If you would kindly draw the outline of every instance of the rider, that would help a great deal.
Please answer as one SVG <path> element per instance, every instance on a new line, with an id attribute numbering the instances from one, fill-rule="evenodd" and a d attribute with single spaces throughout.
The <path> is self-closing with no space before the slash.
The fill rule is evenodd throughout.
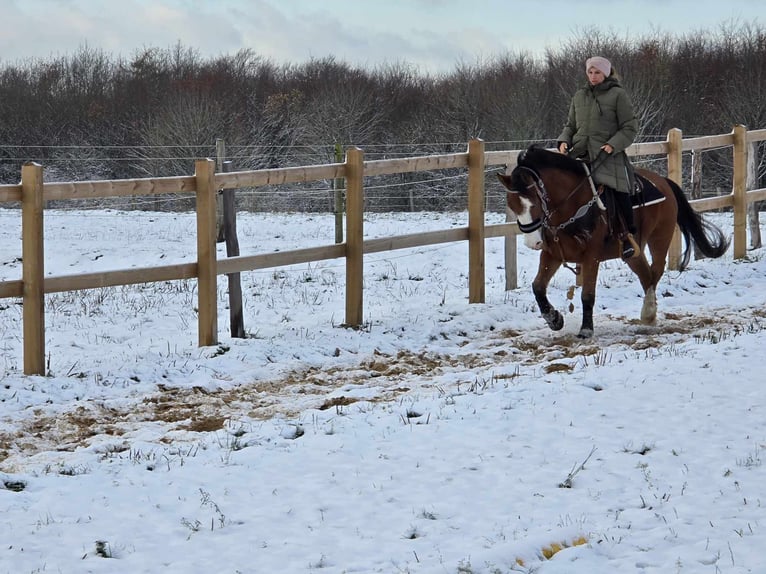
<path id="1" fill-rule="evenodd" d="M 564 128 L 558 139 L 558 151 L 587 161 L 591 164 L 592 176 L 596 183 L 613 189 L 617 207 L 625 223 L 625 230 L 621 235 L 623 260 L 638 255 L 639 249 L 633 236 L 636 232 L 630 195 L 633 186 L 632 169 L 624 149 L 632 144 L 638 129 L 638 121 L 635 116 L 630 98 L 622 86 L 609 60 L 600 56 L 593 56 L 586 61 L 587 85 L 577 90 L 572 99 Z"/>

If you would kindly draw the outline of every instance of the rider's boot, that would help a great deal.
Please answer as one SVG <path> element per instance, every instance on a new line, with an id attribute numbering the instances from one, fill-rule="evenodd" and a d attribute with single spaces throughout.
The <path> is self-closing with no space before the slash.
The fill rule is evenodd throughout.
<path id="1" fill-rule="evenodd" d="M 635 239 L 636 229 L 633 217 L 633 209 L 630 194 L 621 192 L 615 192 L 614 195 L 619 218 L 623 221 L 624 225 L 619 236 L 621 243 L 621 256 L 623 260 L 627 260 L 638 255 L 641 250 Z"/>

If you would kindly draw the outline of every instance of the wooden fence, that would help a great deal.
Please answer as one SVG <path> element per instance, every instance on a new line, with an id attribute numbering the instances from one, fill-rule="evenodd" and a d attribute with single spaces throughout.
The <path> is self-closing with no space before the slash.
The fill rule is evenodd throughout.
<path id="1" fill-rule="evenodd" d="M 349 148 L 342 163 L 239 172 L 216 173 L 213 159 L 196 160 L 194 176 L 53 183 L 44 183 L 42 166 L 30 162 L 22 167 L 20 185 L 0 185 L 0 202 L 21 202 L 22 236 L 22 279 L 0 282 L 0 298 L 19 297 L 23 298 L 23 373 L 41 375 L 45 373 L 45 337 L 44 294 L 49 293 L 196 278 L 198 285 L 198 339 L 200 347 L 217 344 L 217 275 L 339 258 L 346 259 L 346 287 L 345 326 L 358 327 L 363 323 L 363 254 L 468 240 L 468 292 L 470 304 L 485 302 L 484 243 L 487 238 L 506 237 L 506 288 L 516 287 L 516 237 L 519 232 L 516 223 L 484 225 L 485 174 L 487 167 L 513 165 L 520 150 L 486 151 L 482 140 L 471 140 L 465 153 L 365 161 L 362 149 Z M 164 194 L 196 193 L 197 261 L 188 263 L 51 277 L 44 277 L 43 217 L 45 201 Z M 220 260 L 216 259 L 216 197 L 219 190 L 335 179 L 346 178 L 346 239 L 343 243 L 279 252 L 238 256 Z M 468 227 L 363 240 L 364 177 L 438 170 L 464 167 L 468 173 Z M 748 132 L 744 126 L 736 126 L 731 133 L 683 140 L 681 130 L 671 129 L 665 141 L 635 144 L 628 150 L 632 156 L 667 155 L 669 178 L 681 183 L 682 151 L 731 146 L 733 150 L 733 175 L 731 194 L 691 202 L 698 211 L 732 207 L 734 220 L 733 257 L 744 258 L 746 250 L 746 215 L 748 203 L 766 199 L 766 189 L 746 191 L 748 150 L 751 143 L 766 140 L 766 129 Z M 682 248 L 678 237 L 671 249 L 668 266 L 677 269 Z"/>

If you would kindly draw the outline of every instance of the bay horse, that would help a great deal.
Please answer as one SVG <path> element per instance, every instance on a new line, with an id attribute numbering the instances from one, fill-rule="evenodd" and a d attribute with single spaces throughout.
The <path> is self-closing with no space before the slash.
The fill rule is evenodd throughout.
<path id="1" fill-rule="evenodd" d="M 507 206 L 515 213 L 520 230 L 524 233 L 526 246 L 541 250 L 537 273 L 532 285 L 534 295 L 543 318 L 554 332 L 562 329 L 564 322 L 562 314 L 552 306 L 547 296 L 548 284 L 559 268 L 570 263 L 579 264 L 582 277 L 582 323 L 577 337 L 590 338 L 593 334 L 593 314 L 597 279 L 600 262 L 621 257 L 620 241 L 616 237 L 614 219 L 614 202 L 610 193 L 603 193 L 594 185 L 585 162 L 533 145 L 519 155 L 516 166 L 510 174 L 498 173 L 498 178 L 507 189 Z M 625 262 L 638 277 L 645 294 L 640 317 L 643 324 L 655 324 L 657 311 L 656 288 L 664 270 L 671 241 L 677 224 L 686 244 L 679 270 L 688 266 L 692 244 L 707 257 L 718 258 L 728 250 L 729 241 L 718 227 L 705 220 L 692 208 L 680 187 L 670 179 L 649 170 L 636 168 L 636 180 L 642 191 L 634 196 L 634 221 L 637 229 L 636 240 L 640 248 L 638 254 Z M 647 245 L 651 256 L 651 265 L 647 260 L 644 249 Z"/>

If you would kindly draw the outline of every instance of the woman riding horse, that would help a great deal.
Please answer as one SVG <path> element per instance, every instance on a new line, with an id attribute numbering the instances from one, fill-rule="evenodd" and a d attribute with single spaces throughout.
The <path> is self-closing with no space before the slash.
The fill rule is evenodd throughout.
<path id="1" fill-rule="evenodd" d="M 563 317 L 547 298 L 548 284 L 559 268 L 568 263 L 580 263 L 582 282 L 582 324 L 577 337 L 586 338 L 593 336 L 593 314 L 599 262 L 620 257 L 620 246 L 612 231 L 609 202 L 602 202 L 599 192 L 591 182 L 582 162 L 564 155 L 533 146 L 519 155 L 516 166 L 509 175 L 499 173 L 498 178 L 508 190 L 507 199 L 508 208 L 515 213 L 520 230 L 525 233 L 530 247 L 541 250 L 537 273 L 532 288 L 542 316 L 551 329 L 560 330 L 563 326 Z M 637 236 L 639 244 L 638 255 L 627 260 L 627 264 L 638 277 L 644 292 L 641 321 L 652 325 L 656 319 L 656 288 L 665 268 L 668 250 L 677 225 L 686 243 L 680 269 L 688 264 L 693 243 L 706 257 L 719 257 L 726 252 L 729 243 L 719 228 L 704 219 L 691 206 L 678 185 L 669 179 L 649 170 L 637 169 L 636 176 L 642 187 L 641 200 L 636 215 Z M 647 246 L 651 257 L 651 265 L 642 250 Z"/>
<path id="2" fill-rule="evenodd" d="M 630 196 L 633 186 L 632 169 L 624 150 L 632 144 L 638 131 L 638 125 L 629 96 L 620 83 L 613 66 L 605 57 L 593 56 L 586 61 L 587 86 L 577 90 L 571 102 L 566 123 L 558 141 L 558 151 L 589 162 L 594 182 L 614 190 L 614 198 L 623 222 L 622 239 L 622 257 L 626 260 L 638 254 L 638 247 L 634 239 L 636 231 L 633 219 L 633 210 Z"/>

